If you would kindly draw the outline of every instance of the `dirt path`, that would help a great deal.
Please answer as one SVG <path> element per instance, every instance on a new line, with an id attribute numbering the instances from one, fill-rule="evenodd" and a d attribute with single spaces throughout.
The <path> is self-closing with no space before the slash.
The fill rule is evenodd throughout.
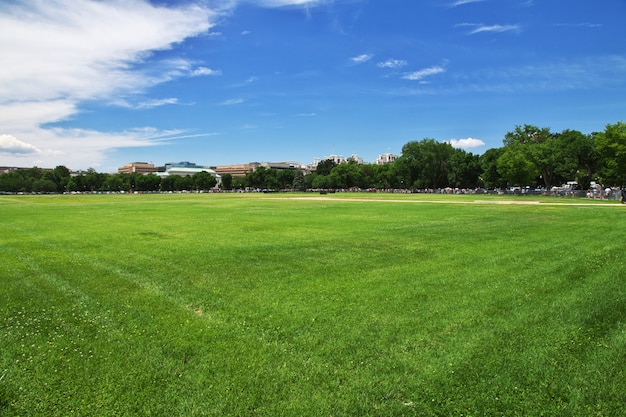
<path id="1" fill-rule="evenodd" d="M 312 196 L 310 197 L 280 197 L 280 199 L 291 200 L 329 201 L 343 202 L 372 202 L 405 203 L 459 204 L 516 205 L 541 205 L 564 206 L 581 206 L 604 207 L 626 207 L 626 206 L 618 203 L 605 203 L 565 202 L 545 202 L 534 200 L 530 201 L 512 200 L 476 200 L 472 201 L 462 200 L 423 200 L 386 199 L 366 198 L 338 198 L 318 196 Z"/>

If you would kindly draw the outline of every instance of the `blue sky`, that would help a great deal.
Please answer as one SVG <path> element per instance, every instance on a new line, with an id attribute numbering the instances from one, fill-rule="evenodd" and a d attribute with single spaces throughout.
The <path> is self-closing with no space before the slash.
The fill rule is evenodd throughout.
<path id="1" fill-rule="evenodd" d="M 165 162 L 185 160 L 207 165 L 289 160 L 307 163 L 330 154 L 358 155 L 368 162 L 387 152 L 399 154 L 407 141 L 431 138 L 477 153 L 502 145 L 503 134 L 522 124 L 532 124 L 559 132 L 567 128 L 589 133 L 603 130 L 606 124 L 626 120 L 626 0 L 574 1 L 552 0 L 269 0 L 171 1 L 11 0 L 0 4 L 0 165 L 53 167 L 61 164 L 73 169 L 93 168 L 103 172 L 115 172 L 117 167 L 130 161 Z"/>

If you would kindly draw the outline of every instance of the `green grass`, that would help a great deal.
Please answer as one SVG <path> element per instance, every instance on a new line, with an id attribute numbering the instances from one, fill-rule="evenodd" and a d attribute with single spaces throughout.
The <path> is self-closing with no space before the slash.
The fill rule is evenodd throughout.
<path id="1" fill-rule="evenodd" d="M 625 206 L 568 206 L 563 199 L 521 198 L 543 204 L 502 205 L 494 197 L 337 194 L 326 200 L 297 199 L 278 195 L 173 195 L 13 196 L 0 198 L 0 414 L 5 416 L 206 416 L 344 416 L 348 415 L 423 416 L 612 416 L 624 414 L 626 370 Z"/>

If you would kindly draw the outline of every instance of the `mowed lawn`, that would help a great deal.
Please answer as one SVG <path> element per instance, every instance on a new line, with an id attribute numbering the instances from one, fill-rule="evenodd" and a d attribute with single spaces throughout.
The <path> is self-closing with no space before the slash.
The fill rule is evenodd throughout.
<path id="1" fill-rule="evenodd" d="M 417 203 L 423 196 L 393 196 L 379 202 L 374 196 L 356 202 L 339 195 L 324 200 L 278 195 L 157 195 L 11 196 L 0 197 L 0 416 L 340 416 L 619 416 L 626 412 L 626 205 L 492 204 L 501 200 L 490 198 L 477 205 L 474 197 L 448 196 Z"/>

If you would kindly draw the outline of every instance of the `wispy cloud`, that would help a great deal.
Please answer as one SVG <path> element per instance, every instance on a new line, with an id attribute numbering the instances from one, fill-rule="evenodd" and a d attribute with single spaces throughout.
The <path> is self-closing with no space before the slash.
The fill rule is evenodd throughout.
<path id="1" fill-rule="evenodd" d="M 380 68 L 401 68 L 407 65 L 407 61 L 398 59 L 389 59 L 389 60 L 381 62 L 380 62 L 376 65 Z"/>
<path id="2" fill-rule="evenodd" d="M 518 92 L 538 92 L 543 93 L 569 91 L 624 88 L 626 84 L 626 57 L 617 55 L 596 56 L 581 60 L 554 63 L 548 62 L 502 67 L 483 68 L 476 71 L 455 73 L 450 76 L 445 85 L 436 85 L 426 88 L 414 88 L 407 86 L 392 91 L 391 94 L 405 96 L 414 96 L 436 94 L 453 94 L 482 93 L 514 94 Z M 420 79 L 420 84 L 425 83 Z"/>
<path id="3" fill-rule="evenodd" d="M 192 71 L 191 71 L 190 75 L 194 77 L 197 76 L 212 76 L 221 75 L 221 71 L 219 70 L 215 70 L 205 67 L 199 67 Z"/>
<path id="4" fill-rule="evenodd" d="M 371 54 L 361 54 L 357 56 L 351 58 L 351 61 L 356 64 L 359 64 L 364 63 L 371 60 L 373 57 L 373 55 Z"/>
<path id="5" fill-rule="evenodd" d="M 296 6 L 307 7 L 318 6 L 323 4 L 328 3 L 328 1 L 320 0 L 247 0 L 248 2 L 252 2 L 258 5 L 265 7 L 283 7 Z"/>
<path id="6" fill-rule="evenodd" d="M 470 149 L 480 147 L 485 145 L 485 142 L 479 139 L 468 137 L 470 138 L 458 139 L 452 139 L 447 142 L 455 148 L 466 149 Z"/>
<path id="7" fill-rule="evenodd" d="M 27 149 L 39 149 L 37 156 L 43 165 L 53 166 L 57 163 L 64 163 L 73 168 L 98 165 L 107 150 L 129 146 L 149 146 L 153 136 L 130 131 L 111 133 L 77 129 L 46 128 L 46 123 L 67 120 L 77 113 L 84 100 L 113 102 L 122 96 L 134 95 L 158 84 L 175 78 L 196 75 L 208 75 L 204 69 L 191 70 L 193 63 L 181 58 L 160 59 L 152 52 L 169 49 L 187 38 L 207 33 L 218 16 L 210 10 L 196 5 L 187 5 L 172 7 L 158 7 L 143 1 L 121 2 L 106 2 L 91 0 L 55 0 L 46 1 L 3 2 L 0 6 L 0 44 L 2 48 L 2 69 L 0 73 L 0 135 L 10 136 L 20 143 L 28 144 Z M 175 99 L 167 99 L 147 101 L 142 105 L 147 107 L 174 103 Z M 13 158 L 5 162 L 20 165 L 29 164 L 27 159 Z"/>
<path id="8" fill-rule="evenodd" d="M 456 0 L 458 1 L 454 1 L 451 5 L 450 3 L 450 7 L 456 7 L 467 4 L 481 2 L 485 0 Z"/>
<path id="9" fill-rule="evenodd" d="M 229 99 L 224 101 L 220 103 L 219 104 L 223 106 L 228 106 L 240 104 L 244 102 L 244 100 L 240 98 L 236 98 L 238 99 Z"/>
<path id="10" fill-rule="evenodd" d="M 445 72 L 445 68 L 438 66 L 434 66 L 426 68 L 416 71 L 407 73 L 401 78 L 414 81 L 417 80 L 421 80 L 426 77 L 429 76 Z"/>
<path id="11" fill-rule="evenodd" d="M 176 140 L 183 139 L 216 136 L 220 134 L 216 132 L 196 134 L 181 134 L 184 132 L 178 131 L 174 131 L 172 132 L 168 132 L 165 134 L 155 137 L 150 140 L 153 142 L 170 142 Z"/>
<path id="12" fill-rule="evenodd" d="M 166 105 L 173 105 L 178 104 L 178 98 L 165 98 L 163 99 L 152 99 L 143 101 L 136 103 L 132 103 L 125 99 L 121 99 L 112 101 L 111 104 L 115 106 L 132 109 L 149 109 L 158 107 Z"/>
<path id="13" fill-rule="evenodd" d="M 604 26 L 601 24 L 595 24 L 587 22 L 583 22 L 585 23 L 558 23 L 553 26 L 562 27 L 583 28 L 596 28 Z"/>
<path id="14" fill-rule="evenodd" d="M 472 35 L 485 32 L 494 32 L 498 33 L 514 31 L 513 32 L 521 32 L 521 26 L 517 25 L 505 24 L 507 25 L 498 24 L 490 25 L 470 23 L 462 23 L 454 26 L 458 27 L 468 27 L 472 29 L 468 33 L 468 35 Z"/>

